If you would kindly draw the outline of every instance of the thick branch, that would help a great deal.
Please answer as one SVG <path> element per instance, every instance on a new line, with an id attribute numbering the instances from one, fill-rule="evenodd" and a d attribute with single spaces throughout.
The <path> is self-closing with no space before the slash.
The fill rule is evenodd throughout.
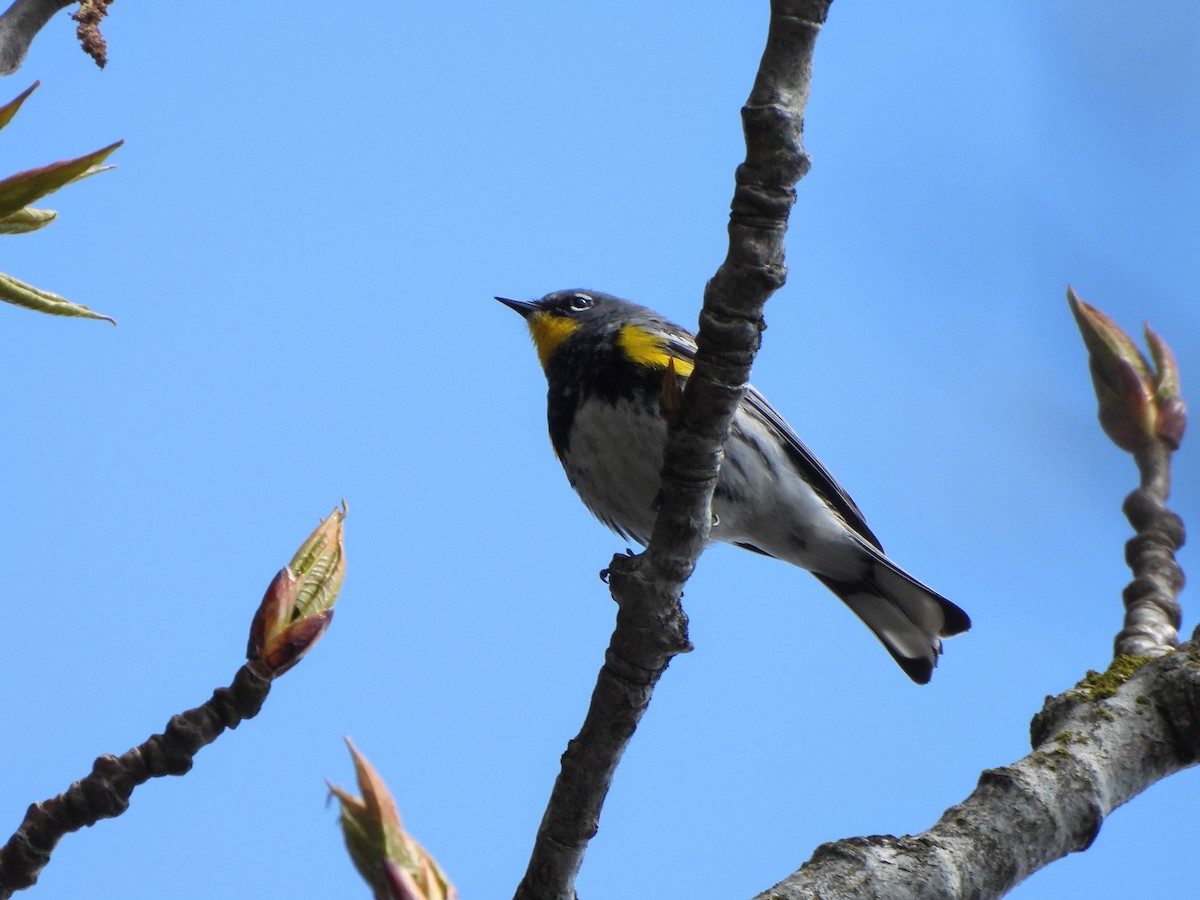
<path id="1" fill-rule="evenodd" d="M 0 75 L 9 75 L 16 71 L 24 60 L 33 39 L 55 13 L 79 0 L 16 0 L 0 17 Z"/>
<path id="2" fill-rule="evenodd" d="M 1121 659 L 1114 666 L 1143 664 L 1112 695 L 1106 681 L 1115 673 L 1094 677 L 1058 697 L 1049 698 L 1031 726 L 1034 752 L 1010 766 L 984 771 L 976 789 L 965 801 L 947 810 L 935 826 L 919 835 L 854 838 L 822 845 L 799 871 L 759 896 L 756 900 L 783 900 L 886 897 L 892 900 L 926 900 L 1000 897 L 1030 875 L 1067 854 L 1088 848 L 1107 815 L 1154 783 L 1196 762 L 1200 754 L 1200 647 L 1194 638 L 1176 651 L 1159 659 Z"/>
<path id="3" fill-rule="evenodd" d="M 108 754 L 97 758 L 90 774 L 56 797 L 30 806 L 20 827 L 0 851 L 0 900 L 35 884 L 58 841 L 67 834 L 124 812 L 134 788 L 152 778 L 167 775 L 182 775 L 189 771 L 195 754 L 225 731 L 258 714 L 269 690 L 272 679 L 247 664 L 238 671 L 230 687 L 216 690 L 211 698 L 201 706 L 172 717 L 163 734 L 157 734 L 118 757 Z"/>
<path id="4" fill-rule="evenodd" d="M 653 688 L 673 656 L 689 650 L 686 616 L 679 603 L 682 589 L 709 537 L 712 497 L 732 416 L 744 393 L 761 332 L 763 305 L 786 278 L 783 239 L 798 180 L 808 171 L 809 159 L 801 144 L 804 107 L 808 97 L 815 40 L 826 18 L 830 0 L 772 0 L 768 40 L 750 97 L 742 112 L 747 148 L 746 161 L 736 170 L 728 255 L 705 289 L 695 369 L 687 381 L 680 424 L 672 430 L 664 458 L 662 505 L 647 551 L 638 557 L 615 557 L 610 571 L 613 596 L 619 606 L 616 625 L 581 734 L 570 743 L 540 827 L 528 870 L 515 896 L 520 900 L 572 900 L 575 882 L 588 842 L 597 830 L 601 808 L 618 762 L 651 698 Z"/>
<path id="5" fill-rule="evenodd" d="M 1106 674 L 1091 673 L 1079 686 L 1047 701 L 1030 728 L 1034 752 L 1010 766 L 984 772 L 975 791 L 964 802 L 948 810 L 934 827 L 916 836 L 853 838 L 822 846 L 798 872 L 760 896 L 759 900 L 795 900 L 799 898 L 998 898 L 1033 873 L 1065 855 L 1090 847 L 1106 816 L 1156 782 L 1198 761 L 1200 748 L 1200 629 L 1189 643 L 1175 650 L 1180 614 L 1177 596 L 1184 579 L 1173 553 L 1184 542 L 1184 523 L 1164 505 L 1169 493 L 1171 454 L 1181 440 L 1186 419 L 1173 358 L 1165 342 L 1147 330 L 1158 369 L 1152 384 L 1145 364 L 1129 339 L 1105 316 L 1071 295 L 1071 302 L 1088 347 L 1105 431 L 1121 447 L 1134 453 L 1141 476 L 1140 486 L 1125 501 L 1124 510 L 1137 532 L 1125 551 L 1135 579 L 1125 591 L 1126 623 L 1116 642 L 1117 655 Z"/>

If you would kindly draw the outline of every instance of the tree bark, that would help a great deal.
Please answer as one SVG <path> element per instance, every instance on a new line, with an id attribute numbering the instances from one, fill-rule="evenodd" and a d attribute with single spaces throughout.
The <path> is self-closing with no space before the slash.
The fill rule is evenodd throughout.
<path id="1" fill-rule="evenodd" d="M 798 181 L 811 165 L 802 145 L 803 114 L 809 93 L 814 45 L 832 0 L 772 0 L 768 37 L 755 82 L 742 114 L 747 150 L 745 162 L 736 169 L 727 257 L 705 288 L 695 368 L 684 391 L 682 413 L 672 429 L 664 457 L 662 504 L 648 547 L 641 556 L 613 558 L 609 571 L 612 594 L 618 605 L 617 621 L 582 730 L 569 744 L 539 829 L 528 869 L 516 893 L 517 900 L 573 900 L 574 883 L 620 758 L 650 701 L 655 685 L 674 656 L 692 649 L 679 597 L 707 541 L 711 523 L 711 501 L 732 416 L 743 396 L 760 339 L 764 303 L 786 280 L 783 240 Z"/>
<path id="2" fill-rule="evenodd" d="M 1034 752 L 1011 765 L 983 772 L 973 794 L 948 810 L 932 828 L 918 835 L 851 838 L 822 845 L 796 873 L 758 896 L 755 900 L 809 900 L 837 898 L 871 898 L 941 900 L 1000 897 L 1030 875 L 1067 854 L 1088 849 L 1108 814 L 1163 778 L 1194 764 L 1200 756 L 1200 644 L 1195 636 L 1175 652 L 1159 657 L 1119 657 L 1105 675 L 1094 673 L 1070 691 L 1049 699 L 1030 727 Z"/>
<path id="3" fill-rule="evenodd" d="M 56 12 L 69 6 L 78 0 L 16 0 L 0 17 L 0 75 L 9 75 L 18 70 L 28 52 L 32 40 Z"/>

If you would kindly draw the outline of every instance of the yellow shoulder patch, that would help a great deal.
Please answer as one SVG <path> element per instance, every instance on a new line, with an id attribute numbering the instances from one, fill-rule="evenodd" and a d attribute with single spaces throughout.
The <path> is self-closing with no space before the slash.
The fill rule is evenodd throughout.
<path id="1" fill-rule="evenodd" d="M 673 359 L 676 372 L 681 378 L 690 375 L 694 368 L 693 361 L 669 353 L 660 335 L 635 324 L 630 323 L 622 326 L 617 337 L 616 344 L 629 359 L 636 364 L 651 368 L 666 368 L 669 360 Z"/>
<path id="2" fill-rule="evenodd" d="M 564 340 L 580 326 L 577 321 L 539 311 L 528 318 L 527 323 L 533 339 L 540 362 L 545 370 L 554 353 Z"/>

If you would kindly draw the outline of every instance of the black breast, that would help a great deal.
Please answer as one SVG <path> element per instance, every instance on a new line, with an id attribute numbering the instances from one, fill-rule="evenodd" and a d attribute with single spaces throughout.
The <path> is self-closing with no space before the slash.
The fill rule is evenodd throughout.
<path id="1" fill-rule="evenodd" d="M 615 405 L 619 400 L 632 401 L 640 397 L 642 404 L 656 406 L 666 371 L 631 365 L 614 344 L 616 333 L 615 329 L 601 340 L 581 341 L 578 334 L 568 338 L 553 356 L 547 368 L 548 388 L 548 424 L 552 444 L 560 460 L 569 450 L 570 429 L 580 403 L 587 399 L 595 399 Z"/>

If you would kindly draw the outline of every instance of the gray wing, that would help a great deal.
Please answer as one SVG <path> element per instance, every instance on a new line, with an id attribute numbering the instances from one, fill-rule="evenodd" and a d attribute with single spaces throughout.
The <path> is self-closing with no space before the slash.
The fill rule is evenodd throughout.
<path id="1" fill-rule="evenodd" d="M 870 544 L 882 553 L 882 547 L 878 539 L 866 524 L 863 514 L 849 495 L 799 438 L 787 423 L 773 408 L 758 390 L 748 384 L 743 403 L 744 407 L 767 424 L 783 443 L 791 460 L 801 474 L 829 506 L 840 514 L 849 526 Z M 691 334 L 669 323 L 664 323 L 667 327 L 660 332 L 669 353 L 694 362 L 696 344 Z"/>
<path id="2" fill-rule="evenodd" d="M 783 442 L 790 458 L 800 473 L 832 509 L 836 510 L 857 533 L 882 553 L 882 547 L 878 539 L 868 527 L 860 510 L 844 489 L 798 437 L 790 427 L 753 386 L 748 386 L 742 403 L 755 415 L 767 423 L 771 429 Z"/>

